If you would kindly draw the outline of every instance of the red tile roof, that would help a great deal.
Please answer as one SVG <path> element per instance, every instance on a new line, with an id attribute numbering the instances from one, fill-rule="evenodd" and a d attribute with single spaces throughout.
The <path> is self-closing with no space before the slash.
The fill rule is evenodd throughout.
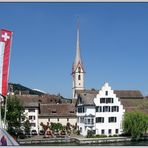
<path id="1" fill-rule="evenodd" d="M 56 117 L 76 117 L 75 106 L 74 104 L 41 104 L 40 107 L 41 114 L 38 116 L 42 117 L 40 116 Z"/>

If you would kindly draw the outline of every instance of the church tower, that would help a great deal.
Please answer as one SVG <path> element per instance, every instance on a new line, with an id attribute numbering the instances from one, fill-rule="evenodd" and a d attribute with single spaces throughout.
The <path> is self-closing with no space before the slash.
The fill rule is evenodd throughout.
<path id="1" fill-rule="evenodd" d="M 84 73 L 85 73 L 81 58 L 80 53 L 80 35 L 79 26 L 78 24 L 77 33 L 77 38 L 76 51 L 76 55 L 75 60 L 72 67 L 72 72 L 73 86 L 72 85 L 73 98 L 77 98 L 77 90 L 84 90 Z"/>

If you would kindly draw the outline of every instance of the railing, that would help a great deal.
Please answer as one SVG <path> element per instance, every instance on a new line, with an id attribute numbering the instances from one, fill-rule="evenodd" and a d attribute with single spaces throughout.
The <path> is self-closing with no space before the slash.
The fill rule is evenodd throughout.
<path id="1" fill-rule="evenodd" d="M 94 126 L 94 122 L 85 122 L 85 126 Z"/>

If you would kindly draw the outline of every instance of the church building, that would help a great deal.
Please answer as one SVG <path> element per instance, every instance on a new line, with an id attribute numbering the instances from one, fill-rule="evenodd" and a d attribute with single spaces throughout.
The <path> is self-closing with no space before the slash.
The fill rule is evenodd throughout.
<path id="1" fill-rule="evenodd" d="M 148 109 L 146 109 L 146 105 L 144 108 L 145 101 L 146 102 L 148 103 L 148 99 L 145 99 L 139 90 L 114 90 L 110 87 L 108 83 L 106 81 L 100 90 L 94 90 L 96 89 L 89 90 L 84 88 L 84 76 L 85 72 L 81 58 L 80 53 L 80 31 L 78 26 L 77 31 L 77 38 L 76 55 L 74 63 L 72 67 L 72 79 L 73 83 L 72 88 L 73 99 L 77 99 L 76 104 L 76 105 L 77 127 L 80 132 L 81 135 L 86 136 L 88 132 L 88 130 L 90 130 L 94 132 L 94 134 L 105 135 L 109 136 L 110 135 L 117 135 L 122 134 L 123 131 L 122 124 L 124 117 L 124 113 L 127 111 L 139 110 L 148 113 Z M 143 106 L 142 108 L 140 107 Z"/>

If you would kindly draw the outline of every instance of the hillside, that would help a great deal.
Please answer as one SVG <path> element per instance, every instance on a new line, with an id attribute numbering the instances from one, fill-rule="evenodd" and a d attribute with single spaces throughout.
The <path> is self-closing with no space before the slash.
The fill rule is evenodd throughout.
<path id="1" fill-rule="evenodd" d="M 45 93 L 35 90 L 33 90 L 20 84 L 10 83 L 9 84 L 9 89 L 10 91 L 16 93 L 14 94 L 19 94 L 20 90 L 22 94 L 26 94 L 35 95 L 40 95 L 38 96 L 42 95 L 46 94 Z"/>

